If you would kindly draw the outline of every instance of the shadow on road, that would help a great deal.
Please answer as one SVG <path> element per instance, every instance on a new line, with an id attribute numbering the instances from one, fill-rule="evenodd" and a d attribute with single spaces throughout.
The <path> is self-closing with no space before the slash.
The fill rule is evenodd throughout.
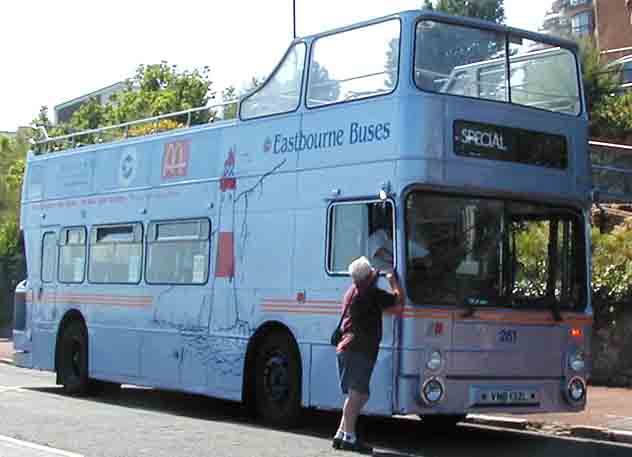
<path id="1" fill-rule="evenodd" d="M 374 455 L 382 457 L 407 457 L 412 456 L 435 457 L 485 457 L 510 455 L 514 457 L 558 457 L 562 455 L 621 457 L 632 455 L 632 448 L 585 441 L 571 440 L 532 434 L 525 434 L 489 429 L 462 424 L 449 430 L 431 430 L 424 427 L 422 421 L 406 418 L 392 418 L 362 417 L 359 424 L 360 434 L 375 447 Z M 197 395 L 127 386 L 116 393 L 84 398 L 82 399 L 120 407 L 146 410 L 204 420 L 211 422 L 216 421 L 236 424 L 247 428 L 272 429 L 256 421 L 243 406 L 237 403 L 214 399 Z M 339 413 L 310 410 L 305 410 L 300 427 L 287 431 L 298 436 L 311 436 L 325 439 L 323 446 L 327 447 L 339 421 Z M 27 388 L 33 391 L 64 396 L 63 390 L 59 387 Z"/>

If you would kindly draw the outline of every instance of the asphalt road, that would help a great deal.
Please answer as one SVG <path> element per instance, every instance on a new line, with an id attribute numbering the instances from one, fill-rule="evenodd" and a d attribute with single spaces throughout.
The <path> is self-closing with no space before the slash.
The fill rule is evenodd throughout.
<path id="1" fill-rule="evenodd" d="M 120 393 L 101 397 L 75 398 L 64 395 L 59 387 L 54 386 L 54 374 L 21 369 L 0 363 L 0 456 L 60 455 L 53 453 L 19 452 L 1 440 L 6 437 L 89 456 L 127 457 L 256 456 L 332 456 L 351 455 L 330 449 L 330 438 L 337 425 L 338 414 L 311 411 L 305 413 L 304 424 L 300 429 L 289 431 L 277 430 L 262 425 L 253 420 L 236 404 L 195 396 L 126 386 Z M 464 425 L 445 433 L 431 433 L 424 429 L 422 422 L 406 418 L 363 418 L 361 427 L 367 440 L 376 446 L 375 455 L 386 457 L 415 456 L 440 457 L 542 456 L 613 457 L 632 455 L 632 447 L 550 437 Z"/>

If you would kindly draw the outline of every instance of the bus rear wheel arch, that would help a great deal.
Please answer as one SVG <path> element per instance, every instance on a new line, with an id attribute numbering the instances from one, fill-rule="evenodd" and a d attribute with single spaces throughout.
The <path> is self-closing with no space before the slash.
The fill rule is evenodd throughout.
<path id="1" fill-rule="evenodd" d="M 57 374 L 57 383 L 62 385 L 65 392 L 71 395 L 82 395 L 104 393 L 116 393 L 122 385 L 116 383 L 94 380 L 89 377 L 89 347 L 87 327 L 82 315 L 78 311 L 74 310 L 66 314 L 60 325 L 57 338 L 55 358 L 55 366 Z"/>
<path id="2" fill-rule="evenodd" d="M 250 343 L 247 357 L 246 370 L 245 400 L 247 404 L 260 417 L 266 422 L 272 425 L 282 427 L 289 427 L 297 425 L 301 410 L 302 378 L 302 367 L 300 353 L 298 346 L 293 336 L 287 328 L 281 324 L 275 324 L 257 332 Z"/>

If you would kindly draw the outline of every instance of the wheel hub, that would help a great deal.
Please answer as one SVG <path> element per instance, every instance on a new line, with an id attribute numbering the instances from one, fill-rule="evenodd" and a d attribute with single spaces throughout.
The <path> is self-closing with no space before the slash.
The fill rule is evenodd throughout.
<path id="1" fill-rule="evenodd" d="M 287 359 L 284 354 L 277 352 L 271 354 L 266 361 L 264 375 L 264 386 L 266 394 L 271 400 L 278 402 L 282 402 L 288 397 L 289 391 L 289 376 Z"/>
<path id="2" fill-rule="evenodd" d="M 78 377 L 81 375 L 81 348 L 79 342 L 73 340 L 71 347 L 71 366 L 73 374 Z"/>

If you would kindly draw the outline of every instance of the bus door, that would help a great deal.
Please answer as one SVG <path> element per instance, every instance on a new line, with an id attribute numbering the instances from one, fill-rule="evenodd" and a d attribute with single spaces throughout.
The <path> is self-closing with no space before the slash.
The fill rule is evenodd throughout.
<path id="1" fill-rule="evenodd" d="M 381 289 L 390 290 L 384 273 L 392 270 L 396 264 L 396 233 L 393 201 L 388 200 L 382 201 L 377 200 L 338 202 L 331 205 L 328 214 L 329 222 L 327 267 L 330 283 L 336 287 L 336 292 L 341 298 L 352 282 L 347 272 L 349 264 L 358 257 L 365 256 L 380 273 L 377 284 Z M 378 359 L 371 380 L 371 397 L 367 407 L 372 413 L 381 412 L 391 414 L 393 402 L 393 377 L 396 317 L 386 312 L 383 316 L 383 334 Z M 336 376 L 332 376 L 330 382 L 334 384 L 326 388 L 332 392 L 339 392 Z M 332 407 L 339 407 L 338 397 L 326 399 L 332 402 Z M 325 368 L 335 370 L 335 356 L 330 354 L 331 367 Z M 322 384 L 325 377 L 319 376 L 318 382 Z M 313 373 L 323 373 L 319 370 L 312 370 Z"/>
<path id="2" fill-rule="evenodd" d="M 39 232 L 39 243 L 33 243 L 32 246 L 39 246 L 39 250 L 32 256 L 39 261 L 33 263 L 39 271 L 29 277 L 29 283 L 32 277 L 33 283 L 29 284 L 31 305 L 27 306 L 26 319 L 26 325 L 33 332 L 29 336 L 32 342 L 33 362 L 35 367 L 43 369 L 53 369 L 53 366 L 42 366 L 51 364 L 54 360 L 53 352 L 54 346 L 43 332 L 35 331 L 35 326 L 39 324 L 51 324 L 58 318 L 56 309 L 58 254 L 58 227 L 42 227 Z"/>

